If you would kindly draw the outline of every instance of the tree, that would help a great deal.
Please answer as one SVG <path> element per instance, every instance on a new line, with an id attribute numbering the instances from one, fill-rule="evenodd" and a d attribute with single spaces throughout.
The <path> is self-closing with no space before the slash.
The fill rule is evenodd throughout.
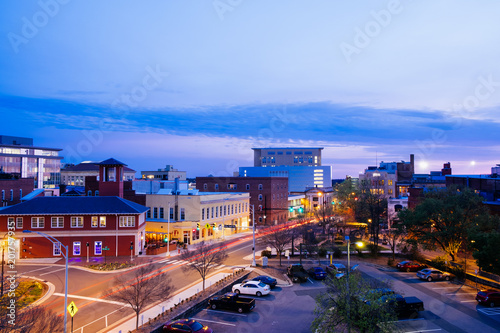
<path id="1" fill-rule="evenodd" d="M 138 327 L 140 312 L 147 306 L 155 302 L 167 300 L 171 295 L 173 288 L 171 280 L 166 275 L 166 273 L 156 272 L 154 265 L 145 264 L 141 266 L 133 271 L 131 278 L 129 274 L 120 275 L 113 280 L 113 287 L 103 293 L 103 296 L 112 300 L 128 304 L 136 314 L 136 330 Z"/>
<path id="2" fill-rule="evenodd" d="M 425 196 L 423 201 L 413 209 L 405 209 L 399 212 L 398 216 L 402 225 L 406 230 L 408 234 L 407 242 L 411 244 L 418 244 L 422 245 L 424 249 L 432 249 L 440 248 L 451 257 L 452 261 L 455 261 L 458 252 L 467 236 L 468 232 L 476 225 L 476 221 L 486 214 L 488 214 L 482 204 L 483 199 L 468 188 L 461 189 L 453 187 L 443 190 L 434 189 L 428 192 Z"/>
<path id="3" fill-rule="evenodd" d="M 395 308 L 397 302 L 388 302 L 383 297 L 383 291 L 375 288 L 387 287 L 377 280 L 367 279 L 363 278 L 359 272 L 352 272 L 347 280 L 347 276 L 340 279 L 332 278 L 326 280 L 327 291 L 319 296 L 316 300 L 316 306 L 315 313 L 316 317 L 311 326 L 313 332 L 342 332 L 349 331 L 351 327 L 357 332 L 394 332 L 394 326 L 392 322 L 397 319 Z"/>
<path id="4" fill-rule="evenodd" d="M 221 264 L 226 260 L 228 256 L 226 251 L 226 247 L 224 243 L 218 243 L 210 244 L 203 241 L 196 245 L 196 247 L 192 250 L 186 250 L 181 253 L 180 259 L 191 262 L 188 264 L 181 267 L 185 271 L 191 271 L 189 270 L 197 271 L 200 275 L 203 281 L 203 290 L 205 290 L 205 281 L 208 273 L 212 271 L 214 267 Z"/>
<path id="5" fill-rule="evenodd" d="M 327 217 L 329 217 L 333 215 L 333 208 L 331 203 L 327 202 L 318 205 L 316 210 L 314 208 L 313 213 L 316 219 L 320 220 L 322 225 L 323 233 L 324 234 L 326 233 Z"/>
<path id="6" fill-rule="evenodd" d="M 405 230 L 401 227 L 397 227 L 395 228 L 387 229 L 387 231 L 385 234 L 388 243 L 390 247 L 392 252 L 392 257 L 394 261 L 395 259 L 395 251 L 398 244 L 405 234 Z"/>
<path id="7" fill-rule="evenodd" d="M 354 185 L 351 178 L 347 178 L 345 181 L 337 185 L 335 189 L 337 198 L 336 206 L 335 210 L 337 214 L 341 216 L 347 221 L 353 221 L 355 218 L 354 214 L 358 189 Z"/>
<path id="8" fill-rule="evenodd" d="M 293 231 L 290 229 L 278 229 L 267 234 L 262 237 L 262 242 L 276 249 L 277 254 L 279 257 L 280 266 L 282 266 L 281 261 L 281 257 L 284 252 L 286 248 L 290 243 L 294 235 Z"/>
<path id="9" fill-rule="evenodd" d="M 374 188 L 366 181 L 364 181 L 360 184 L 358 198 L 355 211 L 356 220 L 362 222 L 366 221 L 369 223 L 370 233 L 375 246 L 371 249 L 376 253 L 379 244 L 380 224 L 386 216 L 387 210 L 387 200 L 379 189 L 377 180 L 375 188 Z"/>
<path id="10" fill-rule="evenodd" d="M 467 240 L 470 247 L 473 251 L 473 256 L 476 260 L 478 267 L 485 271 L 496 274 L 500 274 L 500 247 L 497 245 L 500 244 L 500 217 L 489 215 L 478 219 L 478 223 L 469 234 L 469 236 Z"/>

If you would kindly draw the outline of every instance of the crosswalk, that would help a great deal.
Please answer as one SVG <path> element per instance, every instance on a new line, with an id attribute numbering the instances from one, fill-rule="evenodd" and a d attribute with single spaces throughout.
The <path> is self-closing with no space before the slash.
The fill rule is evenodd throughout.
<path id="1" fill-rule="evenodd" d="M 478 308 L 477 311 L 489 316 L 500 315 L 500 308 Z"/>
<path id="2" fill-rule="evenodd" d="M 168 265 L 180 265 L 184 264 L 189 265 L 194 265 L 197 263 L 195 262 L 191 262 L 183 260 L 164 259 L 164 260 L 157 261 L 156 263 L 162 263 Z M 227 267 L 229 267 L 228 266 L 221 264 L 211 264 L 210 263 L 209 268 L 221 269 Z"/>

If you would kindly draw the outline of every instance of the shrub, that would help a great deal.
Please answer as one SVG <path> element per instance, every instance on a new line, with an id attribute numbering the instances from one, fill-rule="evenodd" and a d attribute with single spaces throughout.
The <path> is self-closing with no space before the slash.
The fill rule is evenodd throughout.
<path id="1" fill-rule="evenodd" d="M 261 250 L 261 256 L 264 257 L 264 256 L 270 258 L 271 258 L 271 251 L 267 250 L 263 250 L 262 252 Z"/>
<path id="2" fill-rule="evenodd" d="M 342 256 L 342 252 L 340 248 L 338 247 L 334 247 L 333 250 L 332 256 L 335 258 L 341 258 Z"/>
<path id="3" fill-rule="evenodd" d="M 327 252 L 328 251 L 324 248 L 320 248 L 319 250 L 318 248 L 318 254 L 321 258 L 322 257 L 326 256 Z"/>
<path id="4" fill-rule="evenodd" d="M 447 270 L 446 258 L 442 257 L 439 256 L 431 260 L 431 266 L 435 267 L 436 269 L 443 270 Z"/>

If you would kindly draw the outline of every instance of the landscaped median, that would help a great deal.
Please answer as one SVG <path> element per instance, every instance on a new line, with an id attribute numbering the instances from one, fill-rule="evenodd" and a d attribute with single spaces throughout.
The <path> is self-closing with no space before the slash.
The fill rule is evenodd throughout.
<path id="1" fill-rule="evenodd" d="M 126 262 L 122 263 L 111 262 L 113 263 L 106 263 L 94 264 L 83 266 L 84 267 L 95 270 L 100 271 L 111 271 L 129 268 L 135 266 L 137 266 L 133 263 Z"/>
<path id="2" fill-rule="evenodd" d="M 208 299 L 215 295 L 223 293 L 230 292 L 233 284 L 240 283 L 247 278 L 251 272 L 241 268 L 228 275 L 203 291 L 201 291 L 185 299 L 181 299 L 180 302 L 176 303 L 170 308 L 159 314 L 154 318 L 148 318 L 148 322 L 136 330 L 130 332 L 162 332 L 162 328 L 165 322 L 182 318 L 189 318 L 192 314 L 197 312 L 201 309 L 206 308 L 208 303 Z M 175 294 L 172 298 L 176 297 Z"/>

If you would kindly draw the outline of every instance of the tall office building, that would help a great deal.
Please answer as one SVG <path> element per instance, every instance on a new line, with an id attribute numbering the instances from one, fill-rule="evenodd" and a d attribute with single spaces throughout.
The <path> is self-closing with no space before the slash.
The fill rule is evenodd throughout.
<path id="1" fill-rule="evenodd" d="M 39 147 L 33 145 L 33 139 L 29 138 L 8 136 L 0 135 L 0 170 L 6 173 L 12 174 L 20 178 L 34 178 L 34 184 L 35 188 L 53 188 L 58 186 L 60 182 L 60 168 L 63 157 L 59 156 L 59 152 L 63 149 Z"/>
<path id="2" fill-rule="evenodd" d="M 288 177 L 288 191 L 291 193 L 300 193 L 304 192 L 308 189 L 316 187 L 321 188 L 331 188 L 331 166 L 321 166 L 321 152 L 323 148 L 305 147 L 296 148 L 294 147 L 287 147 L 283 148 L 252 148 L 254 151 L 254 167 L 239 167 L 239 177 Z"/>

